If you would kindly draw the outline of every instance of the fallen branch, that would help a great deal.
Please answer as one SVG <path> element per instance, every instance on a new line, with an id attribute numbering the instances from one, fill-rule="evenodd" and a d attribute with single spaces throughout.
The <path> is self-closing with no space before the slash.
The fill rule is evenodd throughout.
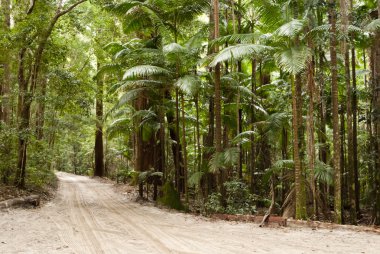
<path id="1" fill-rule="evenodd" d="M 264 218 L 264 216 L 249 215 L 245 215 L 219 214 L 215 214 L 211 215 L 212 220 L 213 219 L 229 221 L 244 222 L 248 222 L 255 223 L 259 224 Z M 280 216 L 276 216 L 272 215 L 266 219 L 268 224 L 276 223 L 280 226 L 287 226 L 287 219 Z"/>
<path id="2" fill-rule="evenodd" d="M 31 206 L 36 207 L 40 205 L 40 196 L 36 195 L 29 195 L 31 196 L 16 198 L 7 200 L 0 202 L 0 209 L 8 208 L 13 207 L 20 207 Z"/>

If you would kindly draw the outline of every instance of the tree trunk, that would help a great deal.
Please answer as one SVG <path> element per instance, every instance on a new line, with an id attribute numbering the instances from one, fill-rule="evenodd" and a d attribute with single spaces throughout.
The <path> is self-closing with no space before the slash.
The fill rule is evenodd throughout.
<path id="1" fill-rule="evenodd" d="M 338 102 L 338 76 L 337 53 L 337 42 L 336 19 L 337 15 L 336 10 L 336 5 L 335 0 L 329 0 L 329 6 L 328 10 L 329 16 L 329 22 L 331 26 L 330 33 L 330 45 L 331 67 L 332 107 L 333 129 L 333 157 L 334 179 L 334 201 L 335 221 L 340 224 L 342 221 L 342 214 L 341 191 L 341 183 L 340 160 L 341 156 L 340 151 L 339 121 Z"/>
<path id="2" fill-rule="evenodd" d="M 357 97 L 356 70 L 356 60 L 355 47 L 353 47 L 352 50 L 352 55 L 351 59 L 352 67 L 352 88 L 353 92 L 352 93 L 352 112 L 353 126 L 352 130 L 353 134 L 353 158 L 354 166 L 353 164 L 354 174 L 355 196 L 356 214 L 356 218 L 359 219 L 361 218 L 360 211 L 360 188 L 359 179 L 358 156 L 358 142 L 357 138 L 358 134 L 357 129 L 357 123 L 358 119 L 357 114 L 357 107 L 358 101 L 357 102 Z"/>
<path id="3" fill-rule="evenodd" d="M 97 84 L 96 107 L 96 123 L 95 142 L 95 146 L 94 151 L 95 161 L 94 176 L 103 177 L 104 175 L 104 158 L 103 135 L 103 83 L 104 79 L 102 77 L 98 77 L 97 80 Z M 99 68 L 99 63 L 98 65 L 98 70 Z"/>
<path id="4" fill-rule="evenodd" d="M 182 118 L 182 144 L 184 149 L 183 150 L 184 154 L 183 155 L 184 159 L 184 163 L 183 167 L 184 171 L 184 188 L 186 200 L 187 204 L 188 202 L 188 188 L 187 179 L 188 181 L 187 174 L 188 174 L 187 169 L 187 153 L 186 146 L 187 148 L 186 139 L 186 133 L 185 114 L 185 109 L 184 96 L 185 95 L 181 94 L 181 100 Z"/>
<path id="5" fill-rule="evenodd" d="M 41 97 L 40 101 L 38 101 L 36 113 L 36 121 L 35 125 L 36 133 L 36 137 L 38 140 L 42 140 L 43 138 L 43 133 L 45 109 L 45 104 L 47 88 L 47 78 L 45 77 L 43 77 L 41 81 Z"/>
<path id="6" fill-rule="evenodd" d="M 214 71 L 215 87 L 214 103 L 215 125 L 215 146 L 217 154 L 222 152 L 222 130 L 221 107 L 221 84 L 220 79 L 221 75 L 219 62 L 215 67 Z M 213 0 L 214 14 L 214 39 L 219 38 L 219 0 Z M 219 183 L 220 192 L 223 193 L 223 183 L 224 179 L 223 175 L 224 175 L 222 170 L 219 170 Z M 214 53 L 219 53 L 219 46 L 215 46 Z"/>
<path id="7" fill-rule="evenodd" d="M 292 106 L 293 116 L 293 154 L 295 169 L 295 181 L 296 203 L 296 219 L 306 219 L 306 203 L 305 182 L 303 169 L 302 154 L 303 133 L 302 126 L 302 98 L 301 100 L 302 92 L 302 82 L 300 74 L 297 74 L 295 78 L 295 83 L 292 77 L 292 100 L 293 108 Z"/>
<path id="8" fill-rule="evenodd" d="M 374 49 L 375 53 L 374 60 L 374 81 L 372 95 L 373 124 L 374 140 L 374 153 L 373 151 L 375 166 L 375 200 L 375 218 L 374 222 L 376 225 L 380 225 L 380 31 L 376 32 L 374 43 L 375 41 Z M 378 14 L 378 18 L 380 18 L 380 0 L 378 0 L 378 9 L 377 7 Z"/>
<path id="9" fill-rule="evenodd" d="M 250 153 L 250 183 L 250 188 L 252 193 L 255 193 L 255 178 L 256 158 L 255 139 L 255 135 L 251 133 L 250 138 L 251 142 Z M 256 61 L 254 58 L 252 61 L 252 67 L 251 84 L 251 88 L 252 94 L 256 94 Z M 251 101 L 251 131 L 254 132 L 255 130 L 255 124 L 254 126 L 255 120 L 256 122 L 255 117 L 254 96 L 252 96 Z"/>
<path id="10" fill-rule="evenodd" d="M 0 96 L 1 100 L 0 109 L 0 122 L 1 120 L 5 123 L 9 123 L 10 119 L 10 105 L 9 101 L 10 93 L 9 95 L 11 78 L 10 61 L 9 52 L 6 50 L 4 50 L 5 55 L 4 59 L 6 59 L 3 65 L 3 79 L 0 83 Z M 10 27 L 10 0 L 3 0 L 0 4 L 4 18 L 4 22 L 3 25 L 5 34 L 9 33 Z"/>
<path id="11" fill-rule="evenodd" d="M 307 141 L 308 161 L 308 165 L 310 172 L 310 180 L 313 197 L 313 215 L 315 218 L 318 216 L 317 203 L 315 175 L 314 171 L 315 167 L 315 148 L 314 125 L 314 114 L 313 116 L 314 108 L 314 94 L 315 90 L 314 75 L 314 61 L 311 61 L 308 66 L 307 73 L 307 82 L 308 86 L 309 104 L 307 118 Z"/>

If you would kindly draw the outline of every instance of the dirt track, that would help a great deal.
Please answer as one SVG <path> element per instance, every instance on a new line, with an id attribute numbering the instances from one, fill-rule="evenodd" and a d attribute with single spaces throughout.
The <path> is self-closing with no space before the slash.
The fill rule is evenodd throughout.
<path id="1" fill-rule="evenodd" d="M 313 230 L 309 228 L 295 229 L 288 229 L 260 228 L 256 225 L 243 223 L 232 223 L 220 221 L 214 222 L 184 214 L 172 213 L 152 207 L 142 206 L 127 200 L 119 194 L 114 193 L 111 186 L 85 177 L 72 175 L 64 173 L 57 173 L 61 183 L 55 199 L 40 209 L 26 210 L 19 209 L 0 212 L 0 253 L 137 253 L 235 253 L 379 253 L 380 247 L 380 235 L 342 230 Z"/>

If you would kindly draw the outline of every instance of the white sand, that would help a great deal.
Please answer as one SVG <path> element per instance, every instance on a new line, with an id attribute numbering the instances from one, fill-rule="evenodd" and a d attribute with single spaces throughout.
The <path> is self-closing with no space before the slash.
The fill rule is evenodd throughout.
<path id="1" fill-rule="evenodd" d="M 56 198 L 42 208 L 26 210 L 20 209 L 0 211 L 0 253 L 137 253 L 218 253 L 323 253 L 380 253 L 380 235 L 372 233 L 357 232 L 348 230 L 337 230 L 301 228 L 260 228 L 255 224 L 218 221 L 210 221 L 206 219 L 185 214 L 168 212 L 154 207 L 142 206 L 127 200 L 121 195 L 114 192 L 111 185 L 80 176 L 76 176 L 64 173 L 57 173 L 61 183 Z"/>

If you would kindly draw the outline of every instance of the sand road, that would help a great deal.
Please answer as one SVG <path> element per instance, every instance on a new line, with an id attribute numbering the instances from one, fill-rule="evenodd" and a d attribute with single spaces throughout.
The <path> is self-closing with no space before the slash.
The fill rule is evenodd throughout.
<path id="1" fill-rule="evenodd" d="M 301 228 L 260 228 L 255 224 L 212 221 L 190 215 L 170 212 L 153 207 L 140 205 L 128 200 L 123 196 L 114 192 L 112 186 L 86 177 L 73 175 L 65 173 L 58 173 L 60 184 L 56 198 L 39 209 L 17 209 L 5 211 L 0 211 L 0 253 L 132 253 L 203 253 L 207 254 L 242 253 L 380 253 L 380 235 L 346 230 L 336 230 Z"/>

